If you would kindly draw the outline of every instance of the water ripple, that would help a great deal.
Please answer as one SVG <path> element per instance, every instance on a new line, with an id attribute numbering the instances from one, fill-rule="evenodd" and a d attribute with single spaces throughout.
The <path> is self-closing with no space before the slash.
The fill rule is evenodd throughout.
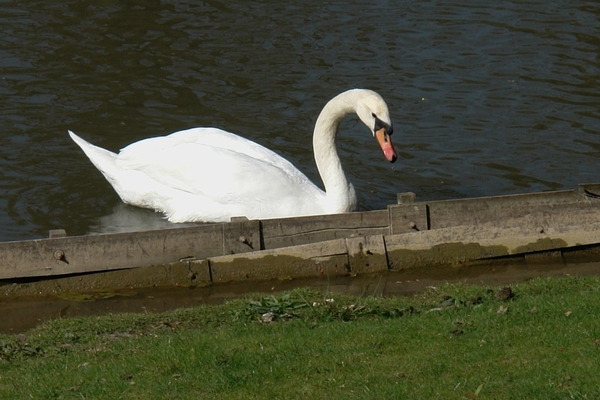
<path id="1" fill-rule="evenodd" d="M 0 141 L 0 221 L 3 225 L 0 241 L 46 236 L 48 229 L 63 227 L 73 234 L 83 234 L 106 222 L 119 202 L 111 188 L 70 141 L 65 130 L 72 129 L 101 146 L 116 150 L 136 140 L 198 125 L 218 126 L 251 138 L 283 154 L 318 182 L 312 157 L 310 134 L 319 110 L 332 96 L 350 87 L 368 87 L 380 92 L 390 106 L 400 158 L 394 166 L 385 163 L 366 129 L 354 120 L 344 121 L 339 148 L 349 175 L 358 189 L 362 209 L 381 208 L 394 201 L 396 192 L 414 191 L 420 199 L 439 199 L 573 188 L 577 183 L 598 181 L 599 144 L 600 7 L 591 2 L 386 2 L 227 2 L 103 2 L 97 5 L 67 0 L 53 5 L 46 2 L 0 3 L 0 28 L 4 34 L 0 50 L 0 122 L 3 130 Z"/>

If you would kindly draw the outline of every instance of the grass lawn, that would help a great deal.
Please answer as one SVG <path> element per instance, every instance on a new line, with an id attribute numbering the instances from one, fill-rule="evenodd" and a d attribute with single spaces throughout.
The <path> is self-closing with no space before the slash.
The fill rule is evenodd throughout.
<path id="1" fill-rule="evenodd" d="M 217 306 L 204 306 L 158 314 L 126 314 L 49 321 L 23 335 L 0 335 L 0 399 L 439 399 L 600 399 L 600 277 L 567 277 L 562 278 L 538 278 L 511 286 L 512 293 L 497 287 L 452 284 L 430 289 L 416 296 L 395 298 L 330 296 L 306 290 L 299 290 L 273 296 L 252 296 Z"/>

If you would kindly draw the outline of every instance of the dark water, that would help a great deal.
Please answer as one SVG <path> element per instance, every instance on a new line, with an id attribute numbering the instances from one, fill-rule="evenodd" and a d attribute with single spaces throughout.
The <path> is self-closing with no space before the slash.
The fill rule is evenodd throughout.
<path id="1" fill-rule="evenodd" d="M 455 198 L 574 188 L 577 183 L 599 182 L 600 140 L 600 4 L 593 2 L 570 1 L 368 2 L 277 1 L 263 2 L 170 1 L 92 2 L 66 0 L 59 2 L 0 2 L 0 241 L 46 237 L 48 229 L 63 228 L 71 235 L 111 229 L 130 218 L 159 222 L 158 216 L 123 207 L 111 188 L 66 135 L 69 128 L 97 145 L 116 150 L 136 140 L 195 126 L 216 126 L 247 136 L 289 158 L 313 179 L 319 180 L 312 158 L 310 134 L 320 109 L 334 95 L 352 87 L 367 87 L 377 91 L 387 100 L 395 125 L 395 142 L 401 158 L 393 167 L 386 163 L 366 128 L 349 118 L 343 125 L 339 144 L 346 171 L 356 186 L 362 210 L 380 208 L 394 202 L 396 192 L 414 191 L 421 200 Z"/>

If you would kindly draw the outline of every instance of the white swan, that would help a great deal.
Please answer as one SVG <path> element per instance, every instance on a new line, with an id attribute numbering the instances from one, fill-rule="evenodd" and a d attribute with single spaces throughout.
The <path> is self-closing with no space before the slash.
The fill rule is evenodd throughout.
<path id="1" fill-rule="evenodd" d="M 357 202 L 354 188 L 347 180 L 342 168 L 335 143 L 338 126 L 345 115 L 355 112 L 377 139 L 387 160 L 394 163 L 397 156 L 391 140 L 392 125 L 386 103 L 376 92 L 362 89 L 353 89 L 340 94 L 328 102 L 317 119 L 313 137 L 314 156 L 326 191 L 321 190 L 287 160 L 261 145 L 231 133 L 215 128 L 192 128 L 161 137 L 150 138 L 136 142 L 124 148 L 117 154 L 90 144 L 69 130 L 69 134 L 110 183 L 125 203 L 164 212 L 170 222 L 226 222 L 233 216 L 245 216 L 251 219 L 259 219 L 348 212 L 354 210 Z"/>

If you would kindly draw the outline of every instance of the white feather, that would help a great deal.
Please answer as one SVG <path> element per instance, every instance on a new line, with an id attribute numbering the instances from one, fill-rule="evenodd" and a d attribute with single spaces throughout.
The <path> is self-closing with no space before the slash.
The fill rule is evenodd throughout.
<path id="1" fill-rule="evenodd" d="M 320 115 L 315 128 L 314 139 L 315 155 L 327 192 L 321 190 L 287 160 L 257 143 L 217 128 L 194 128 L 177 132 L 167 136 L 144 139 L 124 148 L 117 154 L 90 144 L 69 130 L 70 136 L 81 148 L 96 167 L 107 179 L 125 203 L 164 212 L 171 222 L 227 221 L 233 216 L 245 216 L 251 219 L 260 219 L 352 211 L 356 205 L 356 195 L 341 169 L 335 145 L 336 130 L 343 116 L 364 106 L 379 112 L 378 118 L 389 121 L 388 111 L 383 101 L 376 93 L 365 90 L 353 90 L 343 93 L 329 102 Z M 364 117 L 359 112 L 361 119 L 373 129 L 372 121 L 367 121 L 369 113 Z"/>

